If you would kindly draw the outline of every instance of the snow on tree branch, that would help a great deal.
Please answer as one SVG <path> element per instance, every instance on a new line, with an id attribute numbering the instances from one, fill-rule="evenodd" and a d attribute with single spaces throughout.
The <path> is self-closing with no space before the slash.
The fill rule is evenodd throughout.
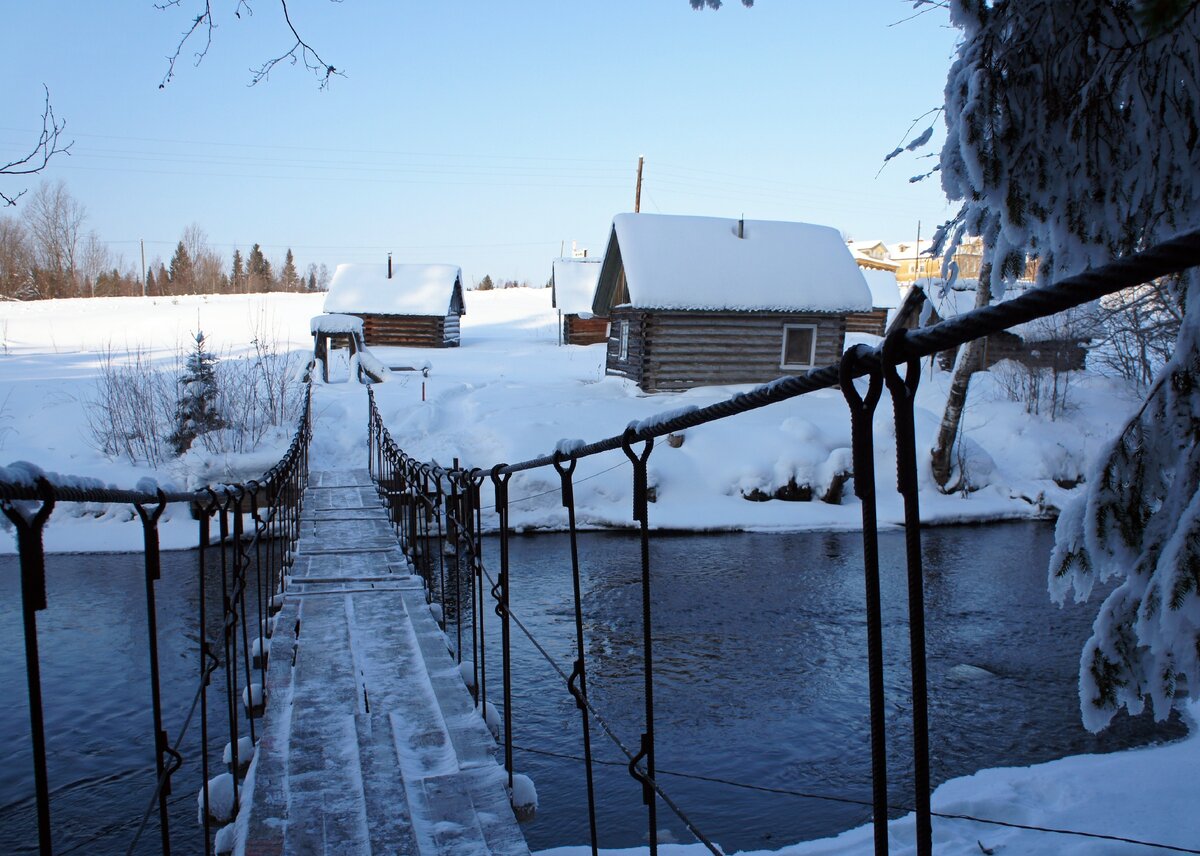
<path id="1" fill-rule="evenodd" d="M 287 50 L 251 70 L 250 86 L 265 80 L 276 66 L 286 61 L 293 65 L 300 63 L 317 77 L 321 89 L 327 88 L 332 76 L 345 74 L 323 58 L 316 49 L 303 38 L 292 20 L 286 0 L 277 0 L 294 43 Z M 194 55 L 194 65 L 198 66 L 205 57 L 212 45 L 213 31 L 217 26 L 214 16 L 212 0 L 203 0 L 202 4 L 198 5 L 188 28 L 182 34 L 173 54 L 168 57 L 168 68 L 158 88 L 163 89 L 174 77 L 176 66 L 188 42 L 203 35 L 203 43 Z M 244 11 L 248 17 L 254 14 L 252 0 L 237 0 L 233 10 L 234 17 L 240 20 Z M 174 7 L 182 7 L 184 0 L 163 0 L 155 5 L 155 9 L 164 10 Z M 343 0 L 329 0 L 340 4 Z"/>
<path id="2" fill-rule="evenodd" d="M 48 89 L 44 86 L 45 97 L 42 118 L 43 123 L 41 131 L 34 145 L 26 154 L 0 166 L 0 175 L 32 175 L 40 172 L 46 167 L 53 156 L 59 154 L 69 154 L 73 142 L 61 143 L 61 137 L 66 125 L 65 120 L 58 120 L 52 106 Z M 17 200 L 26 193 L 24 189 L 12 195 L 0 191 L 0 204 L 4 207 L 16 206 Z"/>
<path id="3" fill-rule="evenodd" d="M 950 199 L 962 202 L 958 215 L 939 230 L 934 249 L 950 255 L 966 234 L 983 236 L 984 269 L 996 294 L 1023 269 L 1026 252 L 1040 258 L 1039 277 L 1048 281 L 1151 245 L 1200 223 L 1200 3 L 1175 0 L 950 0 L 950 20 L 963 34 L 946 86 L 947 137 L 941 155 L 942 185 Z M 1050 593 L 1060 604 L 1071 590 L 1082 601 L 1104 580 L 1120 580 L 1102 604 L 1081 657 L 1079 689 L 1083 723 L 1092 730 L 1104 728 L 1120 708 L 1139 713 L 1149 699 L 1158 718 L 1168 715 L 1177 692 L 1200 693 L 1200 277 L 1195 270 L 1153 285 L 1167 299 L 1150 316 L 1165 323 L 1183 309 L 1174 350 L 1137 413 L 1096 463 L 1085 495 L 1060 516 L 1049 574 Z"/>
<path id="4" fill-rule="evenodd" d="M 720 9 L 723 4 L 722 0 L 689 0 L 691 7 L 695 10 L 702 10 L 706 8 L 716 9 Z M 749 8 L 753 6 L 754 0 L 741 0 L 744 6 Z"/>

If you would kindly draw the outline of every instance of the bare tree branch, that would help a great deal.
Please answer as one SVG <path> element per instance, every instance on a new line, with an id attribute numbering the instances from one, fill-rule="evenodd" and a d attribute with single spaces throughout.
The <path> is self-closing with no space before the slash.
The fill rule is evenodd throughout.
<path id="1" fill-rule="evenodd" d="M 48 87 L 44 86 L 45 96 L 44 107 L 42 116 L 43 126 L 35 145 L 23 156 L 0 166 L 0 175 L 27 175 L 36 174 L 44 169 L 55 154 L 69 154 L 73 141 L 64 144 L 59 140 L 66 124 L 65 120 L 58 120 L 54 113 L 49 94 Z M 23 190 L 13 196 L 0 192 L 0 203 L 5 207 L 14 206 L 18 200 L 27 191 Z"/>
<path id="2" fill-rule="evenodd" d="M 290 50 L 268 61 L 257 69 L 252 69 L 251 86 L 267 79 L 271 71 L 280 63 L 288 59 L 292 65 L 302 61 L 306 69 L 313 72 L 320 81 L 319 88 L 323 89 L 327 87 L 332 75 L 345 76 L 345 74 L 326 62 L 301 36 L 291 20 L 286 0 L 279 0 L 287 25 L 296 40 Z M 240 0 L 244 5 L 248 0 Z M 341 0 L 332 0 L 332 2 L 341 2 Z"/>
<path id="3" fill-rule="evenodd" d="M 205 45 L 196 53 L 194 65 L 199 65 L 211 46 L 214 24 L 211 5 L 211 0 L 205 0 L 203 12 L 195 16 L 190 27 L 182 35 L 173 53 L 168 59 L 168 69 L 159 85 L 160 90 L 174 77 L 176 64 L 186 44 L 198 30 L 203 27 L 205 32 Z M 161 11 L 174 6 L 180 6 L 182 0 L 165 0 L 155 4 L 155 8 Z"/>
<path id="4" fill-rule="evenodd" d="M 291 19 L 286 0 L 278 0 L 294 42 L 287 51 L 267 61 L 257 69 L 250 69 L 252 86 L 268 78 L 270 72 L 282 62 L 289 61 L 293 65 L 300 62 L 317 77 L 321 90 L 327 87 L 332 75 L 345 76 L 335 66 L 325 61 L 316 50 L 303 38 Z M 183 32 L 173 54 L 167 58 L 169 67 L 158 88 L 163 89 L 174 77 L 177 63 L 188 42 L 202 32 L 204 36 L 203 44 L 194 55 L 194 65 L 199 65 L 211 48 L 214 30 L 217 26 L 214 17 L 212 0 L 195 0 L 199 5 L 188 29 Z M 253 0 L 236 0 L 233 10 L 234 17 L 241 19 L 243 10 L 248 17 L 254 15 Z M 154 4 L 156 9 L 164 10 L 174 7 L 182 7 L 184 0 L 161 0 Z M 343 0 L 330 0 L 339 4 Z"/>

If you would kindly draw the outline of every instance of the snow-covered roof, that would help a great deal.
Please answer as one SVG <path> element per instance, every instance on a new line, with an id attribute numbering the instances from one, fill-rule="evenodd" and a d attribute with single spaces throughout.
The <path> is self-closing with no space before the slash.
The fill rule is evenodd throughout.
<path id="1" fill-rule="evenodd" d="M 363 329 L 363 319 L 356 316 L 340 314 L 327 314 L 315 316 L 311 319 L 310 328 L 312 333 L 343 334 L 361 333 Z"/>
<path id="2" fill-rule="evenodd" d="M 560 258 L 554 260 L 552 268 L 554 287 L 553 299 L 555 307 L 564 313 L 590 315 L 601 268 L 602 259 Z"/>
<path id="3" fill-rule="evenodd" d="M 606 315 L 614 300 L 620 268 L 624 269 L 630 304 L 636 308 L 657 309 L 791 311 L 868 311 L 871 307 L 871 296 L 861 272 L 837 230 L 826 226 L 792 222 L 747 220 L 740 222 L 730 218 L 641 214 L 619 214 L 614 219 L 594 306 L 595 314 Z"/>
<path id="4" fill-rule="evenodd" d="M 933 241 L 926 239 L 920 239 L 919 248 L 916 240 L 903 241 L 886 245 L 888 256 L 893 261 L 916 258 L 918 254 L 927 254 L 933 245 Z"/>
<path id="5" fill-rule="evenodd" d="M 868 269 L 863 269 L 862 274 L 871 292 L 873 307 L 877 309 L 883 308 L 894 309 L 900 306 L 902 299 L 895 273 L 891 271 Z"/>
<path id="6" fill-rule="evenodd" d="M 387 264 L 356 263 L 339 265 L 334 274 L 324 306 L 326 313 L 351 313 L 430 316 L 446 316 L 456 305 L 461 308 L 461 268 L 447 264 L 394 264 L 392 278 L 387 277 Z"/>

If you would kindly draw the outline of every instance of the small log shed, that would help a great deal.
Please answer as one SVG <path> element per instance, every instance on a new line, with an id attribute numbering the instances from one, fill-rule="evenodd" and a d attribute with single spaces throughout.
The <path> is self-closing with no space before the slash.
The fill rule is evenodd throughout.
<path id="1" fill-rule="evenodd" d="M 429 348 L 454 347 L 460 345 L 460 316 L 465 314 L 461 268 L 447 264 L 392 264 L 390 258 L 386 264 L 355 263 L 338 265 L 324 304 L 324 312 L 356 316 L 363 320 L 363 335 L 366 346 L 408 346 Z"/>
<path id="2" fill-rule="evenodd" d="M 856 258 L 872 296 L 872 309 L 865 313 L 852 313 L 846 316 L 847 332 L 862 333 L 883 336 L 889 323 L 895 315 L 902 302 L 902 295 L 894 272 L 878 267 L 866 265 Z"/>
<path id="3" fill-rule="evenodd" d="M 552 267 L 552 304 L 559 312 L 561 320 L 561 343 L 571 345 L 590 345 L 608 341 L 608 317 L 594 315 L 592 311 L 594 298 L 601 267 L 601 259 L 558 258 L 554 260 Z"/>
<path id="4" fill-rule="evenodd" d="M 843 350 L 847 315 L 872 310 L 871 292 L 837 229 L 811 224 L 638 213 L 615 216 L 593 304 L 593 314 L 611 318 L 605 371 L 634 381 L 644 391 L 682 390 L 699 386 L 765 382 L 839 360 Z"/>

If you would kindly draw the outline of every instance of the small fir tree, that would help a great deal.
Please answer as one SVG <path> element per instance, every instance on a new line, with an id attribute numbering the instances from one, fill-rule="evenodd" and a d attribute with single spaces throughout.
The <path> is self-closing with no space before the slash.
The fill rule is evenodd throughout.
<path id="1" fill-rule="evenodd" d="M 239 291 L 243 290 L 245 279 L 245 270 L 243 260 L 240 251 L 235 248 L 233 255 L 231 277 L 230 275 L 231 286 L 234 291 Z"/>
<path id="2" fill-rule="evenodd" d="M 194 338 L 195 348 L 189 355 L 179 381 L 181 389 L 177 404 L 175 420 L 176 427 L 169 439 L 176 455 L 184 454 L 199 436 L 225 427 L 226 423 L 217 408 L 218 384 L 216 374 L 217 358 L 207 350 L 205 336 L 198 330 Z"/>
<path id="3" fill-rule="evenodd" d="M 485 291 L 494 289 L 494 283 L 490 275 L 485 275 L 481 281 L 477 285 L 477 290 Z"/>
<path id="4" fill-rule="evenodd" d="M 176 293 L 190 290 L 194 280 L 193 261 L 184 243 L 180 241 L 173 256 L 170 261 L 170 279 Z"/>
<path id="5" fill-rule="evenodd" d="M 299 276 L 296 269 L 292 251 L 289 247 L 286 252 L 284 264 L 281 273 L 281 278 L 283 289 L 287 291 L 293 291 L 298 290 Z"/>

